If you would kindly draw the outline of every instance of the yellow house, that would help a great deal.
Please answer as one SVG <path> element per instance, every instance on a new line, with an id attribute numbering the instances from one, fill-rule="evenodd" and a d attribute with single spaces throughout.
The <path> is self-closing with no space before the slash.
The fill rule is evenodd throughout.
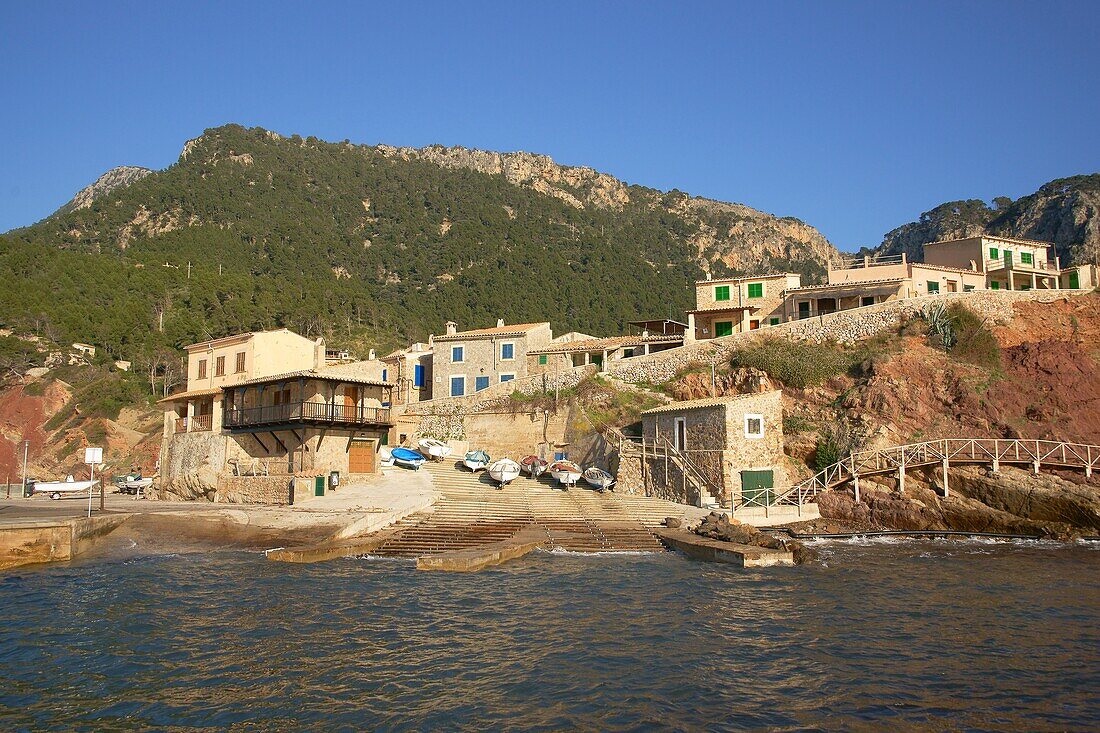
<path id="1" fill-rule="evenodd" d="M 701 280 L 695 283 L 696 297 L 696 308 L 688 312 L 688 325 L 684 335 L 689 339 L 707 339 L 726 336 L 784 322 L 784 294 L 788 289 L 800 287 L 801 275 L 794 273 L 779 273 L 759 276 Z"/>

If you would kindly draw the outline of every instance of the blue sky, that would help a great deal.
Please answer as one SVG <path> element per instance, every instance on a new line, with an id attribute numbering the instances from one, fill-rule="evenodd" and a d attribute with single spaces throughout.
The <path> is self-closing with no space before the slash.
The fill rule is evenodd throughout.
<path id="1" fill-rule="evenodd" d="M 844 250 L 878 243 L 886 231 L 949 199 L 1025 195 L 1050 179 L 1100 170 L 1100 45 L 1096 41 L 1100 4 L 1096 2 L 717 2 L 288 3 L 0 2 L 0 69 L 4 111 L 0 116 L 0 231 L 40 220 L 111 166 L 127 164 L 161 168 L 174 162 L 185 140 L 212 126 L 233 122 L 333 140 L 418 146 L 435 143 L 545 153 L 566 164 L 591 166 L 633 183 L 732 201 L 808 221 Z"/>

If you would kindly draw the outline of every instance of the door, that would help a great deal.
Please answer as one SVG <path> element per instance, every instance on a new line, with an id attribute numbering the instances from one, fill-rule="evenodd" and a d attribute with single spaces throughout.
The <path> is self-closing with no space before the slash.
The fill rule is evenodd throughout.
<path id="1" fill-rule="evenodd" d="M 721 337 L 733 335 L 733 326 L 732 321 L 719 321 L 714 324 L 714 333 L 715 337 Z"/>
<path id="2" fill-rule="evenodd" d="M 798 304 L 798 319 L 804 319 L 810 316 L 810 301 L 799 301 Z"/>
<path id="3" fill-rule="evenodd" d="M 354 420 L 356 415 L 359 398 L 359 391 L 357 386 L 351 385 L 344 385 L 344 402 L 343 406 L 342 419 L 348 421 Z"/>
<path id="4" fill-rule="evenodd" d="M 1080 289 L 1080 282 L 1079 271 L 1072 271 L 1069 276 L 1069 289 Z"/>
<path id="5" fill-rule="evenodd" d="M 352 440 L 349 447 L 349 473 L 362 473 L 371 474 L 375 472 L 375 442 L 372 440 Z"/>
<path id="6" fill-rule="evenodd" d="M 740 472 L 742 491 L 742 503 L 749 506 L 770 506 L 773 498 L 774 472 L 770 470 L 745 470 Z"/>
<path id="7" fill-rule="evenodd" d="M 675 448 L 680 451 L 686 450 L 686 418 L 675 418 L 675 430 L 674 434 L 675 442 Z"/>

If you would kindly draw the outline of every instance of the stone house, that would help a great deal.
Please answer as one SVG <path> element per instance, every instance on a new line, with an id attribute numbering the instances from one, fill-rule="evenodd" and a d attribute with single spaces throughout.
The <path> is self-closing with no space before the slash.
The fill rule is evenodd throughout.
<path id="1" fill-rule="evenodd" d="M 386 366 L 386 371 L 382 376 L 383 381 L 390 381 L 394 384 L 393 405 L 407 405 L 431 399 L 433 394 L 432 367 L 433 343 L 416 342 L 408 347 L 391 352 L 379 360 Z"/>
<path id="2" fill-rule="evenodd" d="M 776 489 L 784 488 L 789 484 L 785 467 L 782 391 L 772 390 L 759 393 L 675 402 L 642 412 L 644 468 L 650 492 L 681 503 L 696 503 L 696 497 L 686 494 L 676 462 L 661 459 L 665 448 L 684 456 L 704 475 L 717 493 L 714 497 L 723 508 L 770 505 Z"/>
<path id="3" fill-rule="evenodd" d="M 432 393 L 434 398 L 465 396 L 487 388 L 492 385 L 526 377 L 528 373 L 528 352 L 551 343 L 553 337 L 549 322 L 508 325 L 499 319 L 495 327 L 458 332 L 455 322 L 447 322 L 445 334 L 434 338 L 431 366 L 433 384 Z"/>
<path id="4" fill-rule="evenodd" d="M 386 366 L 378 360 L 327 365 L 323 338 L 313 341 L 283 329 L 241 334 L 187 346 L 187 388 L 160 400 L 164 413 L 161 464 L 162 483 L 170 487 L 177 481 L 206 492 L 221 488 L 234 476 L 288 477 L 296 473 L 324 475 L 336 470 L 344 476 L 378 472 L 377 449 L 388 442 L 393 422 L 390 415 L 392 384 L 385 379 Z"/>
<path id="5" fill-rule="evenodd" d="M 532 375 L 557 372 L 592 364 L 598 365 L 600 371 L 606 371 L 613 362 L 682 346 L 684 339 L 683 335 L 653 335 L 645 334 L 604 338 L 590 338 L 560 342 L 555 341 L 546 346 L 528 351 L 527 373 Z"/>
<path id="6" fill-rule="evenodd" d="M 707 339 L 731 335 L 771 325 L 778 325 L 786 320 L 784 312 L 785 291 L 801 286 L 801 276 L 794 273 L 781 273 L 758 276 L 700 280 L 695 283 L 696 308 L 688 312 L 688 322 L 685 334 L 689 339 Z"/>

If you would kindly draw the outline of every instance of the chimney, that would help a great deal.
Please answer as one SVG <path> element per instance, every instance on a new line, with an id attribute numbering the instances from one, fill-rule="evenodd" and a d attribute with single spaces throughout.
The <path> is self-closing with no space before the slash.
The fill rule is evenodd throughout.
<path id="1" fill-rule="evenodd" d="M 377 359 L 376 358 L 376 353 L 375 349 L 370 349 L 368 353 L 368 360 L 372 361 Z"/>
<path id="2" fill-rule="evenodd" d="M 502 327 L 506 324 L 503 318 L 498 318 L 497 321 L 497 327 Z"/>
<path id="3" fill-rule="evenodd" d="M 429 334 L 427 342 L 429 349 L 433 348 L 434 344 L 434 334 Z"/>
<path id="4" fill-rule="evenodd" d="M 708 271 L 706 274 L 706 280 L 709 281 L 712 279 L 712 275 L 711 272 Z"/>
<path id="5" fill-rule="evenodd" d="M 457 333 L 457 324 L 453 321 L 449 321 L 445 323 L 445 331 L 446 335 L 453 335 Z"/>

